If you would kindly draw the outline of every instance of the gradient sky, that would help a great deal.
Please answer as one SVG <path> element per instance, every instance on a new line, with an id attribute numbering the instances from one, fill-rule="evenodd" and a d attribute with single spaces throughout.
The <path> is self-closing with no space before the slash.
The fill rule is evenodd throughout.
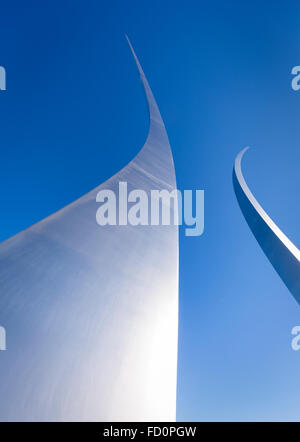
<path id="1" fill-rule="evenodd" d="M 292 66 L 300 65 L 300 3 L 295 1 L 212 1 L 142 1 L 12 1 L 1 4 L 0 27 L 0 64 L 7 70 L 7 92 L 0 91 L 1 164 L 0 183 L 1 220 L 0 241 L 5 239 L 36 222 L 95 187 L 123 167 L 142 148 L 148 129 L 146 106 L 138 73 L 124 35 L 128 34 L 139 58 L 162 113 L 172 146 L 179 189 L 205 189 L 205 231 L 202 237 L 185 237 L 183 228 L 180 234 L 180 309 L 177 419 L 185 420 L 300 420 L 300 352 L 291 350 L 291 328 L 300 324 L 300 309 L 263 254 L 245 222 L 236 201 L 231 182 L 232 167 L 236 154 L 248 144 L 252 147 L 244 156 L 243 171 L 249 186 L 262 206 L 296 246 L 300 247 L 298 190 L 300 185 L 300 145 L 299 138 L 300 92 L 291 90 Z"/>

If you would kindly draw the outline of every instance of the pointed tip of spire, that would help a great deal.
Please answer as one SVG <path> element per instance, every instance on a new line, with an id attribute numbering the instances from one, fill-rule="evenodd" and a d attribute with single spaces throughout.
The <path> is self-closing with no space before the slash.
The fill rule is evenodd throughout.
<path id="1" fill-rule="evenodd" d="M 250 146 L 246 146 L 242 151 L 242 155 L 244 155 L 245 152 L 250 149 Z"/>
<path id="2" fill-rule="evenodd" d="M 246 146 L 245 148 L 241 150 L 237 156 L 237 158 L 242 158 L 244 155 L 246 151 L 250 149 L 250 146 Z"/>
<path id="3" fill-rule="evenodd" d="M 136 63 L 138 70 L 142 78 L 143 76 L 144 78 L 144 73 L 137 56 L 135 52 L 127 34 L 125 34 L 125 36 L 129 45 L 131 51 L 134 59 Z"/>
<path id="4" fill-rule="evenodd" d="M 131 49 L 132 51 L 133 49 L 133 48 L 129 38 L 127 34 L 125 34 L 125 37 Z"/>
<path id="5" fill-rule="evenodd" d="M 131 51 L 135 58 L 136 58 L 136 55 L 132 45 L 129 38 L 127 34 L 125 34 L 125 37 L 131 50 Z"/>
<path id="6" fill-rule="evenodd" d="M 241 162 L 244 155 L 247 150 L 250 149 L 250 146 L 247 146 L 239 152 L 236 157 L 234 163 L 234 170 L 237 176 L 239 176 L 242 174 L 241 169 Z"/>

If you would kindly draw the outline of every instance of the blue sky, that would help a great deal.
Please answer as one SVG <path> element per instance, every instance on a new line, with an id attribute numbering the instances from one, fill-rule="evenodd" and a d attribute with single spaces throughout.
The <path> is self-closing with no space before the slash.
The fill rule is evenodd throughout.
<path id="1" fill-rule="evenodd" d="M 138 74 L 124 35 L 128 34 L 144 69 L 163 116 L 173 151 L 179 189 L 205 189 L 205 232 L 200 238 L 185 237 L 183 228 L 180 234 L 180 308 L 177 420 L 287 420 L 300 418 L 300 352 L 291 351 L 291 327 L 300 324 L 300 309 L 262 253 L 244 220 L 236 202 L 231 181 L 232 166 L 236 154 L 248 144 L 252 147 L 244 157 L 243 168 L 249 186 L 266 211 L 296 245 L 300 246 L 298 190 L 300 184 L 299 165 L 300 157 L 299 136 L 300 94 L 291 89 L 291 68 L 300 64 L 300 2 L 252 1 L 109 1 L 53 1 L 49 2 L 27 1 L 10 1 L 2 4 L 0 19 L 0 64 L 7 70 L 7 91 L 0 92 L 1 156 L 0 190 L 1 216 L 0 241 L 5 239 L 62 207 L 102 182 L 125 165 L 141 148 L 146 138 L 148 126 L 146 106 Z"/>

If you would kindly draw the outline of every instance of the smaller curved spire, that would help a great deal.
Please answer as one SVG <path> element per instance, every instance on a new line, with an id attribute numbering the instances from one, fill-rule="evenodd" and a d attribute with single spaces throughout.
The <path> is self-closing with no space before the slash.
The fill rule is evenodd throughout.
<path id="1" fill-rule="evenodd" d="M 264 210 L 255 198 L 247 185 L 242 173 L 241 162 L 244 154 L 250 147 L 246 147 L 236 156 L 233 172 L 233 184 L 235 193 L 241 210 L 247 223 L 266 256 L 291 293 L 300 305 L 300 251 L 279 228 Z"/>

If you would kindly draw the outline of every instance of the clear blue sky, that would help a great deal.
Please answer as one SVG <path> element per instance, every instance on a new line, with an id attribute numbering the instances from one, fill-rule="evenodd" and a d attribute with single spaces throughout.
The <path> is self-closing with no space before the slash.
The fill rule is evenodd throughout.
<path id="1" fill-rule="evenodd" d="M 244 173 L 250 187 L 267 212 L 296 245 L 300 246 L 299 220 L 300 150 L 299 134 L 300 94 L 291 89 L 291 67 L 300 64 L 300 4 L 296 1 L 155 1 L 25 1 L 12 1 L 1 4 L 0 25 L 0 64 L 7 69 L 7 92 L 0 92 L 0 121 L 1 159 L 0 190 L 1 216 L 0 241 L 5 239 L 67 204 L 105 180 L 127 163 L 143 145 L 148 129 L 146 106 L 136 68 L 124 36 L 128 34 L 139 57 L 162 113 L 172 146 L 179 189 L 205 189 L 205 233 L 199 238 L 180 236 L 180 307 L 178 393 L 178 420 L 300 419 L 300 352 L 291 351 L 291 328 L 300 324 L 300 309 L 264 256 L 243 219 L 232 190 L 231 175 L 235 155 L 248 144 L 253 147 L 244 157 Z"/>

